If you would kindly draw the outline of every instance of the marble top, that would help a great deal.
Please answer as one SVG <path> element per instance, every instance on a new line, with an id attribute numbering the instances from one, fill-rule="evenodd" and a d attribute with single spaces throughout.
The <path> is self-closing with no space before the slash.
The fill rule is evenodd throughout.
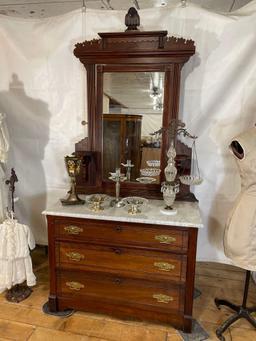
<path id="1" fill-rule="evenodd" d="M 163 200 L 149 200 L 148 205 L 143 209 L 141 213 L 134 215 L 129 214 L 127 207 L 117 208 L 109 206 L 109 200 L 103 204 L 104 210 L 99 212 L 95 212 L 91 211 L 89 205 L 86 203 L 83 205 L 63 206 L 60 201 L 57 202 L 42 212 L 45 215 L 59 216 L 66 217 L 83 218 L 99 220 L 104 220 L 124 222 L 129 222 L 151 224 L 187 227 L 203 228 L 199 207 L 197 202 L 176 201 L 174 204 L 174 208 L 178 212 L 174 215 L 167 215 L 160 212 L 165 207 Z"/>

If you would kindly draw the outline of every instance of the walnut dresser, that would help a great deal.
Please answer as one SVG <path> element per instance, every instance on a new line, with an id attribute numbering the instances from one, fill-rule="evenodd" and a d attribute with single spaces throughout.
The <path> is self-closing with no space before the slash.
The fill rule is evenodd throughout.
<path id="1" fill-rule="evenodd" d="M 56 312 L 68 308 L 97 313 L 104 313 L 121 318 L 151 321 L 170 324 L 175 327 L 187 332 L 191 331 L 197 236 L 198 228 L 202 227 L 198 204 L 194 202 L 176 202 L 177 214 L 173 216 L 162 215 L 159 208 L 163 207 L 163 200 L 150 200 L 149 205 L 143 213 L 132 216 L 128 214 L 125 208 L 108 208 L 98 213 L 91 212 L 87 206 L 63 206 L 59 203 L 43 212 L 47 217 L 49 245 L 50 277 L 50 291 L 48 304 L 51 312 Z"/>

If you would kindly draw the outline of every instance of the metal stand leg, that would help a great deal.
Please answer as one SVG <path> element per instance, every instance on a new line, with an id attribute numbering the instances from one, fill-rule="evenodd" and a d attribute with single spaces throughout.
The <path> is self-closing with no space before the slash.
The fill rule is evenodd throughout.
<path id="1" fill-rule="evenodd" d="M 235 311 L 236 313 L 227 319 L 221 326 L 217 328 L 216 333 L 217 337 L 222 341 L 225 341 L 225 337 L 222 335 L 226 330 L 229 326 L 239 319 L 241 318 L 245 318 L 250 324 L 256 328 L 256 319 L 254 319 L 251 315 L 252 312 L 256 312 L 256 307 L 247 308 L 246 306 L 248 294 L 250 277 L 250 271 L 246 270 L 246 276 L 244 290 L 243 301 L 241 306 L 238 306 L 228 301 L 221 299 L 215 298 L 215 303 L 218 309 L 223 305 L 228 307 Z"/>
<path id="2" fill-rule="evenodd" d="M 233 310 L 237 312 L 240 310 L 240 306 L 235 305 L 232 303 L 226 300 L 215 298 L 215 303 L 218 309 L 220 309 L 221 304 L 222 305 L 227 306 Z"/>

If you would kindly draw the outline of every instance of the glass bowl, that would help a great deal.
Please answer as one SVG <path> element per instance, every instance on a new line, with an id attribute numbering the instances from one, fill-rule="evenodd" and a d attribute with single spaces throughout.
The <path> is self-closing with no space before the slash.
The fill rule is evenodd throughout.
<path id="1" fill-rule="evenodd" d="M 200 185 L 203 181 L 203 179 L 201 177 L 189 175 L 182 175 L 184 176 L 180 176 L 179 178 L 182 184 L 189 185 L 189 186 L 192 185 Z"/>
<path id="2" fill-rule="evenodd" d="M 148 166 L 151 167 L 159 168 L 160 166 L 160 160 L 148 160 L 146 161 Z"/>
<path id="3" fill-rule="evenodd" d="M 145 208 L 148 203 L 148 201 L 146 198 L 133 196 L 134 197 L 127 197 L 122 199 L 122 201 L 128 209 L 128 213 L 134 215 L 142 212 L 142 209 Z"/>
<path id="4" fill-rule="evenodd" d="M 161 170 L 157 168 L 143 168 L 145 169 L 140 169 L 140 172 L 143 177 L 158 176 L 160 174 Z"/>
<path id="5" fill-rule="evenodd" d="M 106 194 L 91 194 L 86 197 L 86 201 L 89 205 L 90 210 L 95 211 L 93 212 L 98 212 L 104 210 L 103 203 L 110 199 L 109 198 Z"/>

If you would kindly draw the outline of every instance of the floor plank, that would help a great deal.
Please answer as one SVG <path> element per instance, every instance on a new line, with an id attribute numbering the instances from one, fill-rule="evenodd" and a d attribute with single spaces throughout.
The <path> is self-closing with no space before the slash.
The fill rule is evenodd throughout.
<path id="1" fill-rule="evenodd" d="M 64 319 L 62 318 L 44 314 L 40 309 L 34 309 L 30 307 L 20 306 L 19 304 L 9 303 L 0 303 L 0 319 L 19 322 L 21 323 L 30 324 L 43 327 L 55 329 L 59 329 L 64 321 Z"/>
<path id="2" fill-rule="evenodd" d="M 30 324 L 25 324 L 12 321 L 8 321 L 6 320 L 0 319 L 0 340 L 10 340 L 14 340 L 23 341 L 28 340 L 28 339 L 33 332 L 35 328 L 36 327 Z"/>
<path id="3" fill-rule="evenodd" d="M 79 335 L 67 332 L 60 331 L 52 329 L 43 328 L 41 327 L 37 327 L 35 331 L 33 333 L 29 338 L 28 340 L 31 341 L 65 341 L 91 341 L 88 336 Z"/>
<path id="4" fill-rule="evenodd" d="M 124 321 L 103 315 L 81 312 L 77 312 L 69 318 L 64 318 L 42 314 L 42 306 L 47 300 L 49 289 L 48 263 L 44 248 L 40 248 L 32 253 L 34 267 L 38 281 L 30 297 L 18 304 L 7 302 L 3 294 L 0 295 L 0 341 L 6 340 L 55 341 L 78 341 L 82 340 L 87 341 L 182 341 L 181 337 L 175 329 L 167 325 L 158 325 L 145 322 Z M 214 298 L 216 297 L 229 300 L 236 304 L 240 304 L 243 296 L 245 271 L 230 265 L 205 262 L 199 262 L 196 267 L 196 288 L 200 290 L 201 294 L 194 302 L 194 316 L 210 335 L 209 341 L 216 341 L 215 329 L 233 313 L 227 308 L 223 306 L 220 311 L 215 307 Z M 256 340 L 256 331 L 248 322 L 242 319 L 237 322 L 225 332 L 226 341 L 252 341 Z M 256 305 L 256 284 L 251 280 L 248 298 L 248 305 Z"/>

